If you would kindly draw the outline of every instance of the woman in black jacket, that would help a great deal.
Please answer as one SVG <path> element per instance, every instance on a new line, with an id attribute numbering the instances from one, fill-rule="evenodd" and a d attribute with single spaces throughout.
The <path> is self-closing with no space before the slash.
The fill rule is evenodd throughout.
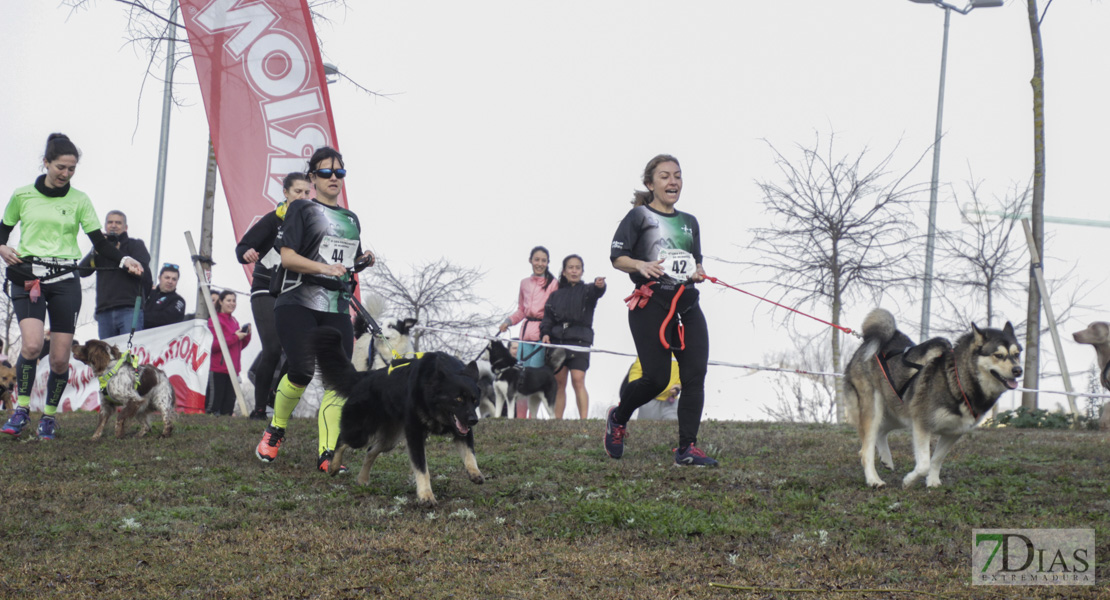
<path id="1" fill-rule="evenodd" d="M 255 387 L 255 408 L 250 414 L 251 419 L 264 421 L 267 417 L 267 406 L 273 396 L 275 374 L 280 364 L 282 352 L 275 324 L 274 311 L 275 299 L 269 292 L 271 277 L 274 267 L 280 263 L 280 255 L 273 246 L 289 205 L 295 201 L 308 199 L 311 188 L 307 175 L 298 171 L 287 175 L 283 181 L 283 193 L 286 199 L 275 210 L 265 215 L 246 232 L 236 248 L 237 259 L 243 264 L 254 264 L 251 289 L 251 307 L 256 329 L 261 340 L 261 350 L 250 369 Z"/>
<path id="2" fill-rule="evenodd" d="M 592 285 L 582 283 L 584 265 L 581 256 L 569 255 L 563 260 L 558 289 L 549 298 L 545 306 L 543 319 L 541 326 L 542 342 L 587 347 L 592 346 L 594 334 L 592 327 L 593 318 L 598 299 L 603 296 L 606 288 L 604 277 L 595 278 Z M 555 418 L 561 419 L 565 410 L 566 398 L 566 386 L 568 371 L 575 393 L 580 419 L 587 419 L 589 400 L 585 384 L 585 373 L 589 366 L 590 353 L 568 351 L 563 367 L 556 374 L 558 392 L 555 408 Z"/>

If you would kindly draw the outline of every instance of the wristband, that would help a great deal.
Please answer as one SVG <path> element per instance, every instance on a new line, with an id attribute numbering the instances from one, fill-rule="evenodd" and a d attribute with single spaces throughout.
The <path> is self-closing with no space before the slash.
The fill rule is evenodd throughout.
<path id="1" fill-rule="evenodd" d="M 130 257 L 124 256 L 121 260 L 119 266 L 119 268 L 126 268 L 126 262 Z"/>

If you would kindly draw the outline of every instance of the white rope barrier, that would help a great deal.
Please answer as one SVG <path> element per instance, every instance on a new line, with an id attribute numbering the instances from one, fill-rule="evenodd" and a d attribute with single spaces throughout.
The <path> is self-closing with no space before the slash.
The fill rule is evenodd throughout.
<path id="1" fill-rule="evenodd" d="M 507 340 L 501 337 L 467 333 L 460 331 L 418 325 L 414 325 L 416 329 L 491 341 L 513 341 L 551 348 L 562 348 L 570 351 L 608 354 L 618 356 L 636 358 L 637 354 L 597 348 L 546 343 L 534 341 Z M 713 360 L 709 360 L 708 365 L 754 370 L 842 378 L 844 374 L 833 372 L 807 371 L 805 370 L 733 363 Z M 1110 399 L 1110 394 L 1094 394 L 1090 393 L 1032 389 L 1019 387 L 1011 391 L 1067 395 L 1081 397 L 1104 399 Z"/>

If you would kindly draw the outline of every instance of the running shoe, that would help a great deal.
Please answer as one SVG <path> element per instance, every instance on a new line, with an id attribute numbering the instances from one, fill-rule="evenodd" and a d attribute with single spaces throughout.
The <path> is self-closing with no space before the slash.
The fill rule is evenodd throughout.
<path id="1" fill-rule="evenodd" d="M 266 420 L 268 417 L 266 409 L 252 411 L 249 415 L 249 420 Z"/>
<path id="2" fill-rule="evenodd" d="M 691 444 L 683 451 L 680 449 L 674 448 L 675 464 L 681 466 L 718 466 L 718 461 L 706 455 L 702 450 L 698 449 L 695 445 Z"/>
<path id="3" fill-rule="evenodd" d="M 327 450 L 322 453 L 318 459 L 318 470 L 327 473 L 331 462 L 334 457 L 334 451 L 331 450 Z M 348 472 L 348 468 L 344 465 L 340 465 L 337 474 L 344 474 Z"/>
<path id="4" fill-rule="evenodd" d="M 265 430 L 261 440 L 258 444 L 255 451 L 257 457 L 264 462 L 272 462 L 276 459 L 285 434 L 285 429 L 276 427 L 269 425 Z"/>
<path id="5" fill-rule="evenodd" d="M 614 419 L 615 412 L 617 407 L 614 406 L 609 409 L 606 422 L 606 429 L 604 437 L 604 446 L 607 453 L 612 459 L 619 459 L 623 456 L 624 444 L 624 440 L 628 435 L 627 429 L 626 425 L 617 424 Z"/>
<path id="6" fill-rule="evenodd" d="M 39 439 L 44 440 L 53 440 L 55 437 L 56 422 L 55 417 L 44 415 L 40 420 L 38 425 L 37 432 Z"/>
<path id="7" fill-rule="evenodd" d="M 20 435 L 23 428 L 29 421 L 29 408 L 20 406 L 16 408 L 14 412 L 7 422 L 0 428 L 0 432 L 16 437 Z"/>

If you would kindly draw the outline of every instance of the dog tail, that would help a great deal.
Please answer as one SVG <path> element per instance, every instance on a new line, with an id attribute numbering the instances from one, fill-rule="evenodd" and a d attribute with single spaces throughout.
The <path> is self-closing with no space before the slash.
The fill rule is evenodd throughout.
<path id="1" fill-rule="evenodd" d="M 896 321 L 892 313 L 885 309 L 875 307 L 864 319 L 861 329 L 865 345 L 860 349 L 860 357 L 868 359 L 887 343 L 894 338 L 897 333 Z"/>
<path id="2" fill-rule="evenodd" d="M 341 332 L 331 327 L 319 327 L 314 332 L 312 338 L 312 344 L 316 361 L 316 367 L 321 374 L 323 386 L 327 389 L 336 391 L 340 396 L 349 397 L 354 385 L 365 375 L 356 370 L 343 349 Z"/>

